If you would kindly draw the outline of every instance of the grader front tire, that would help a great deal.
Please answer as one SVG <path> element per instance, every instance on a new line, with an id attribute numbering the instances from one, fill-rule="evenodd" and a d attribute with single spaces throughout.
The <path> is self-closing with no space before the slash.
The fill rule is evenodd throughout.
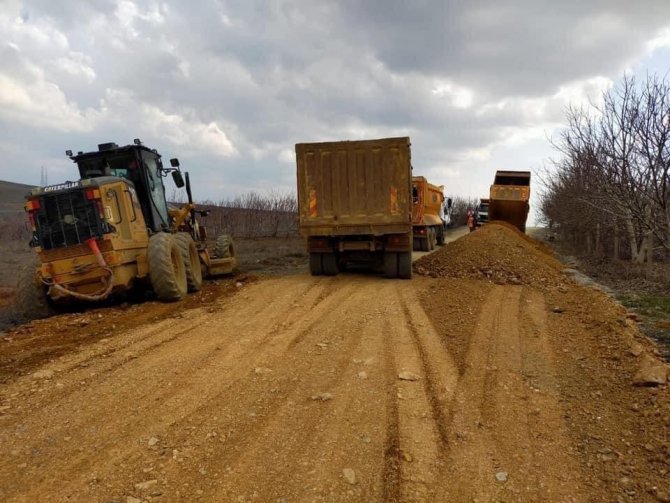
<path id="1" fill-rule="evenodd" d="M 185 265 L 187 282 L 187 288 L 189 292 L 194 292 L 199 291 L 202 287 L 202 269 L 200 259 L 195 242 L 189 234 L 184 232 L 175 234 L 175 240 L 180 249 L 181 254 Z"/>
<path id="2" fill-rule="evenodd" d="M 176 301 L 182 299 L 187 293 L 187 282 L 186 269 L 180 248 L 173 236 L 167 233 L 159 233 L 152 236 L 149 241 L 148 252 L 149 274 L 152 287 L 159 300 L 166 301 Z"/>

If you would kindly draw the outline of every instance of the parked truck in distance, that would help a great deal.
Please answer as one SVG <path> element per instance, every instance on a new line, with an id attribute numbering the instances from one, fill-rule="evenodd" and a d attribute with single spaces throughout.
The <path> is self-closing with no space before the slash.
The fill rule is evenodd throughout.
<path id="1" fill-rule="evenodd" d="M 445 209 L 444 187 L 430 184 L 425 177 L 416 176 L 412 178 L 412 198 L 413 250 L 432 251 L 437 245 L 444 245 L 445 227 L 446 220 L 442 216 L 449 215 L 450 203 Z"/>
<path id="2" fill-rule="evenodd" d="M 525 232 L 527 218 L 529 210 L 530 183 L 531 173 L 528 171 L 497 171 L 495 177 L 493 185 L 490 186 L 489 218 L 491 221 L 498 220 L 507 222 L 517 227 L 521 232 Z"/>
<path id="3" fill-rule="evenodd" d="M 490 202 L 489 198 L 481 198 L 479 203 L 476 208 L 477 226 L 481 226 L 483 224 L 488 223 L 489 219 L 489 202 Z"/>
<path id="4" fill-rule="evenodd" d="M 296 144 L 298 210 L 300 232 L 307 240 L 310 270 L 313 275 L 334 275 L 351 263 L 364 263 L 374 266 L 382 266 L 387 277 L 411 278 L 412 224 L 412 188 L 410 139 L 406 137 L 369 140 Z"/>

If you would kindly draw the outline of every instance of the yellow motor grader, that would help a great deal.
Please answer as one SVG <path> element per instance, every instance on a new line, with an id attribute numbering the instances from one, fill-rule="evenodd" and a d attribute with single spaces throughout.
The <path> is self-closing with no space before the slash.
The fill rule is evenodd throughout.
<path id="1" fill-rule="evenodd" d="M 236 266 L 233 240 L 227 235 L 218 236 L 213 254 L 208 250 L 206 228 L 200 225 L 196 217 L 206 216 L 208 212 L 197 210 L 193 202 L 188 172 L 183 178 L 178 159 L 170 159 L 170 167 L 163 166 L 160 154 L 136 139 L 133 144 L 120 147 L 114 143 L 99 144 L 97 151 L 72 153 L 69 149 L 66 153 L 78 166 L 80 180 L 33 189 L 27 197 L 25 206 L 33 232 L 30 245 L 37 253 L 40 263 L 26 269 L 20 278 L 17 303 L 19 316 L 28 319 L 47 316 L 58 303 L 71 298 L 95 302 L 132 289 L 152 289 L 159 300 L 176 302 L 189 292 L 201 289 L 203 276 L 230 274 Z M 171 208 L 166 199 L 163 180 L 169 173 L 178 188 L 186 188 L 188 203 L 178 208 Z"/>

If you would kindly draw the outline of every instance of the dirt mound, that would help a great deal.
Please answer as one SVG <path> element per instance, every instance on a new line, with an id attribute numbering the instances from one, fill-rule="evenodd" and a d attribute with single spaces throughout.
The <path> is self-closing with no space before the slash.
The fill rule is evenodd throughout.
<path id="1" fill-rule="evenodd" d="M 536 286 L 561 284 L 565 281 L 562 271 L 563 267 L 559 261 L 554 258 L 545 246 L 520 232 L 514 227 L 501 223 L 490 223 L 456 241 L 448 244 L 441 249 L 416 261 L 413 269 L 419 274 L 434 277 L 445 277 L 487 280 L 497 284 L 527 284 Z"/>

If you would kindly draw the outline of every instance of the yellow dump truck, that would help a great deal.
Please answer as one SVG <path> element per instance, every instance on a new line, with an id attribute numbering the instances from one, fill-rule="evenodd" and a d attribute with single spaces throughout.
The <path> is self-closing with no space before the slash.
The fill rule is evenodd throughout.
<path id="1" fill-rule="evenodd" d="M 531 173 L 528 171 L 497 171 L 495 176 L 494 183 L 490 188 L 489 215 L 489 221 L 497 220 L 507 222 L 517 227 L 520 231 L 525 232 L 527 218 L 529 210 L 530 183 Z"/>
<path id="2" fill-rule="evenodd" d="M 413 209 L 412 213 L 413 235 L 413 250 L 432 251 L 436 245 L 444 245 L 445 227 L 445 221 L 442 216 L 449 211 L 444 206 L 444 187 L 430 184 L 425 177 L 415 176 L 412 180 L 412 191 Z"/>
<path id="3" fill-rule="evenodd" d="M 334 275 L 351 263 L 364 263 L 373 266 L 382 266 L 387 277 L 411 278 L 412 224 L 412 187 L 410 138 L 402 137 L 370 140 L 296 144 L 298 210 L 300 232 L 307 240 L 310 270 L 313 275 Z"/>

